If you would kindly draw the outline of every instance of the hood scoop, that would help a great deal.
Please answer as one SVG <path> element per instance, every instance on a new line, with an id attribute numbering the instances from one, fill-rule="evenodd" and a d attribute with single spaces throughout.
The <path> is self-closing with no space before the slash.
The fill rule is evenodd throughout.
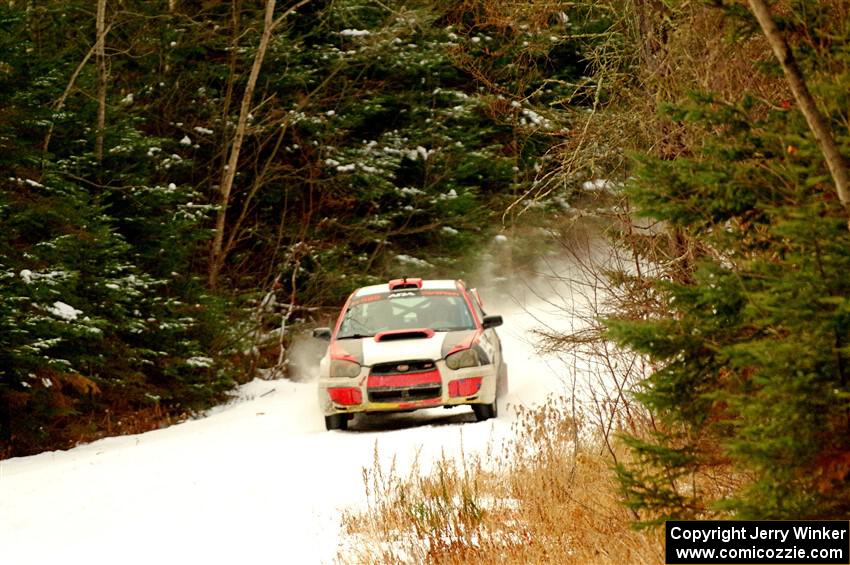
<path id="1" fill-rule="evenodd" d="M 435 333 L 433 329 L 426 328 L 420 329 L 408 329 L 387 331 L 377 333 L 374 337 L 374 341 L 379 342 L 394 341 L 416 339 L 427 339 L 433 337 Z"/>

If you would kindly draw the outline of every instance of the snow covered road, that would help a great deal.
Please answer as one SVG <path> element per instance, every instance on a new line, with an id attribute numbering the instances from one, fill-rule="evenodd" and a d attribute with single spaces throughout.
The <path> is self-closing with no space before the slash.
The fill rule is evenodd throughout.
<path id="1" fill-rule="evenodd" d="M 240 398 L 205 417 L 140 435 L 109 438 L 66 451 L 0 461 L 0 557 L 5 565 L 69 563 L 103 564 L 184 563 L 331 563 L 339 543 L 341 510 L 365 503 L 361 469 L 372 464 L 376 446 L 382 463 L 395 459 L 402 472 L 418 453 L 424 467 L 443 451 L 450 453 L 483 451 L 490 442 L 497 446 L 510 432 L 512 415 L 503 413 L 498 419 L 476 424 L 469 408 L 439 409 L 355 421 L 352 432 L 325 432 L 313 383 L 256 380 L 240 388 Z M 509 366 L 510 386 L 507 403 L 531 405 L 543 401 L 550 392 L 564 392 L 565 366 L 534 353 L 531 330 L 542 322 L 563 327 L 568 321 L 557 307 L 538 301 L 525 307 L 492 305 L 493 313 L 504 313 L 505 324 L 499 331 Z"/>

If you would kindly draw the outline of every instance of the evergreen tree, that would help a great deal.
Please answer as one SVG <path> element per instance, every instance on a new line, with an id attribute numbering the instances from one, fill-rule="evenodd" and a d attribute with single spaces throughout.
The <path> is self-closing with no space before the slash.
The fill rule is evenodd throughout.
<path id="1" fill-rule="evenodd" d="M 642 212 L 688 235 L 698 250 L 683 276 L 656 278 L 651 295 L 656 305 L 641 319 L 610 319 L 607 324 L 614 339 L 647 355 L 658 369 L 641 385 L 639 397 L 657 418 L 656 432 L 649 438 L 627 437 L 634 459 L 618 469 L 628 503 L 647 521 L 731 515 L 748 519 L 844 518 L 850 508 L 850 413 L 848 381 L 850 326 L 850 234 L 822 155 L 801 114 L 789 102 L 745 98 L 733 105 L 706 94 L 687 106 L 670 109 L 670 118 L 703 126 L 699 152 L 672 160 L 644 158 L 628 192 Z M 794 50 L 846 154 L 850 151 L 846 111 L 850 97 L 845 69 L 848 63 L 848 21 L 830 19 L 827 11 L 801 2 L 782 21 L 783 27 L 806 38 Z"/>
<path id="2" fill-rule="evenodd" d="M 92 89 L 97 76 L 94 67 L 80 64 L 93 40 L 94 20 L 83 3 L 49 3 L 27 8 L 4 4 L 0 9 L 4 25 L 0 34 L 0 60 L 5 61 L 0 76 L 0 140 L 4 175 L 0 185 L 0 262 L 2 266 L 0 374 L 0 437 L 6 453 L 27 453 L 47 445 L 62 446 L 97 432 L 82 423 L 107 409 L 132 412 L 163 401 L 176 411 L 205 406 L 232 384 L 223 365 L 213 366 L 214 342 L 221 330 L 209 331 L 207 324 L 221 325 L 221 319 L 207 319 L 199 310 L 214 305 L 188 268 L 194 250 L 205 237 L 200 227 L 209 220 L 203 196 L 185 184 L 178 172 L 191 161 L 180 156 L 180 144 L 146 133 L 147 116 L 134 113 L 119 80 L 112 80 L 102 161 L 95 159 L 97 102 L 76 93 Z M 113 13 L 110 20 L 129 36 L 110 37 L 113 46 L 132 41 L 133 25 L 139 26 L 138 15 Z M 80 32 L 79 41 L 67 42 L 64 38 Z"/>

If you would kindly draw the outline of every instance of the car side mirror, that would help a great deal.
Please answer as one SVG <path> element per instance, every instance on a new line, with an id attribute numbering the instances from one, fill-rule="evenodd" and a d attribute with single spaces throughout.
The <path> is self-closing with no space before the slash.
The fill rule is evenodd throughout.
<path id="1" fill-rule="evenodd" d="M 488 315 L 483 317 L 482 324 L 482 328 L 486 329 L 492 328 L 503 325 L 503 319 L 501 315 Z"/>
<path id="2" fill-rule="evenodd" d="M 331 329 L 327 327 L 321 327 L 319 328 L 313 328 L 312 334 L 314 338 L 326 340 L 330 340 L 332 333 Z"/>

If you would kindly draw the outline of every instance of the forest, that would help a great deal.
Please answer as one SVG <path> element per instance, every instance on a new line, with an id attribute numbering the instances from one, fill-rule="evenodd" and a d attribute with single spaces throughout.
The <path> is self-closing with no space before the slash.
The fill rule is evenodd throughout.
<path id="1" fill-rule="evenodd" d="M 106 436 L 136 433 L 179 422 L 225 400 L 228 392 L 266 368 L 285 376 L 289 335 L 333 314 L 351 290 L 398 275 L 474 278 L 487 242 L 506 233 L 516 268 L 534 264 L 544 237 L 569 238 L 571 226 L 590 222 L 630 259 L 626 268 L 601 272 L 612 296 L 592 327 L 579 335 L 546 335 L 547 347 L 567 349 L 605 342 L 640 357 L 647 371 L 629 384 L 627 407 L 616 415 L 616 455 L 606 470 L 616 481 L 618 505 L 639 528 L 673 518 L 846 519 L 850 506 L 850 35 L 850 3 L 843 0 L 236 0 L 4 0 L 0 8 L 0 459 L 66 448 Z"/>

